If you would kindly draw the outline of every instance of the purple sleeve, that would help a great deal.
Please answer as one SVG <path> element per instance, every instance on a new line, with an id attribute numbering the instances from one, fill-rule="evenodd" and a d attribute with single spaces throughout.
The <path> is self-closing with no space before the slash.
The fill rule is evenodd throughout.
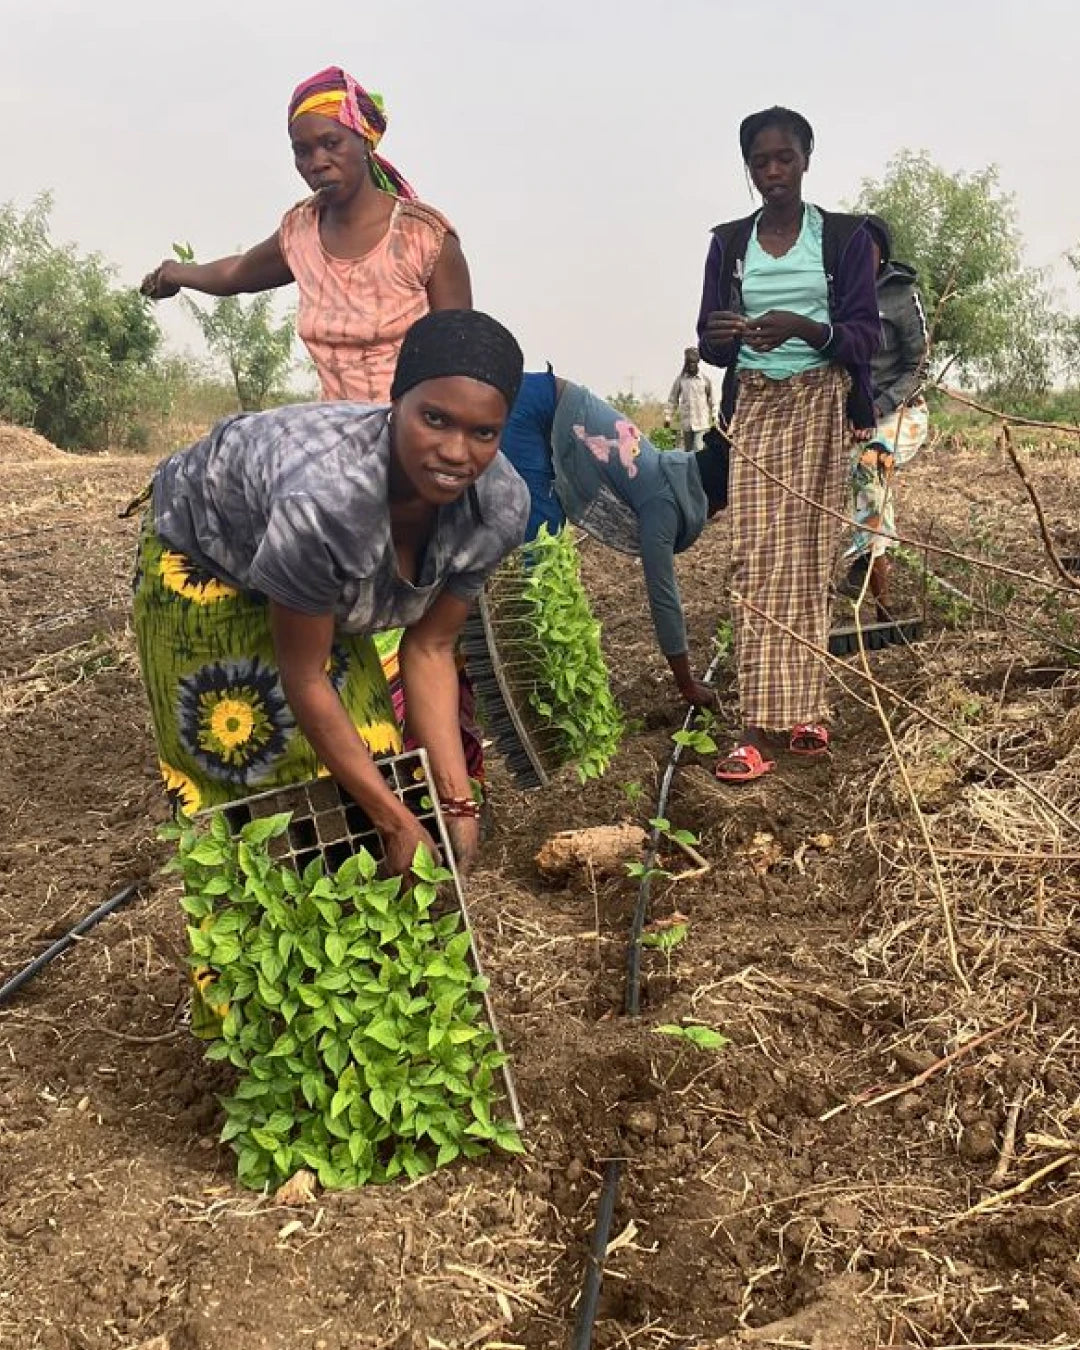
<path id="1" fill-rule="evenodd" d="M 881 328 L 875 282 L 875 257 L 871 233 L 862 225 L 853 235 L 844 251 L 837 269 L 835 315 L 833 322 L 833 336 L 825 352 L 832 361 L 851 367 L 866 367 L 881 343 Z"/>
<path id="2" fill-rule="evenodd" d="M 721 308 L 719 289 L 722 261 L 722 247 L 718 238 L 714 235 L 711 240 L 706 260 L 701 301 L 697 325 L 698 347 L 702 359 L 709 364 L 719 367 L 726 367 L 734 362 L 739 344 L 734 341 L 726 344 L 716 345 L 710 344 L 704 337 L 708 315 Z"/>

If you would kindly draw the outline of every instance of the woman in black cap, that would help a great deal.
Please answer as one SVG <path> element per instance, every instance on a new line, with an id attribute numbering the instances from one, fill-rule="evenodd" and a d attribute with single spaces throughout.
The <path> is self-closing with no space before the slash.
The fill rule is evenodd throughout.
<path id="1" fill-rule="evenodd" d="M 526 487 L 498 452 L 500 433 L 521 381 L 522 353 L 510 332 L 476 310 L 442 310 L 423 317 L 408 331 L 398 359 L 389 408 L 350 403 L 305 404 L 227 418 L 204 439 L 158 466 L 140 546 L 134 612 L 136 635 L 164 779 L 186 812 L 312 777 L 324 765 L 379 829 L 390 871 L 407 871 L 417 846 L 434 844 L 382 778 L 370 755 L 399 748 L 399 735 L 371 634 L 405 627 L 400 659 L 412 737 L 426 747 L 459 864 L 470 866 L 480 834 L 458 727 L 458 683 L 453 649 L 469 608 L 488 576 L 523 539 L 530 504 Z"/>

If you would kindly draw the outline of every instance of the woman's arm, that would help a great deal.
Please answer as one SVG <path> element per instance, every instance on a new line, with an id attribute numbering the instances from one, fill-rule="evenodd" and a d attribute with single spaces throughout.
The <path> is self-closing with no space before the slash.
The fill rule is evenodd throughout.
<path id="1" fill-rule="evenodd" d="M 719 291 L 723 252 L 719 239 L 714 235 L 710 243 L 705 266 L 702 294 L 697 325 L 698 347 L 702 360 L 719 367 L 727 367 L 735 361 L 745 322 L 741 315 L 721 309 L 722 298 Z"/>
<path id="2" fill-rule="evenodd" d="M 176 295 L 183 287 L 218 297 L 265 291 L 287 285 L 295 279 L 281 251 L 279 233 L 275 234 L 243 253 L 202 264 L 189 264 L 169 259 L 165 260 L 142 281 L 142 293 L 153 299 L 165 299 Z"/>
<path id="3" fill-rule="evenodd" d="M 688 704 L 716 706 L 716 695 L 693 675 L 687 652 L 687 632 L 682 604 L 674 567 L 674 552 L 678 526 L 677 512 L 673 501 L 658 497 L 646 503 L 638 513 L 639 538 L 643 571 L 654 629 L 658 644 L 668 663 L 680 692 Z"/>
<path id="4" fill-rule="evenodd" d="M 331 683 L 327 671 L 334 631 L 333 615 L 306 615 L 271 601 L 270 609 L 271 631 L 285 695 L 298 724 L 323 765 L 369 816 L 382 840 L 389 869 L 395 875 L 407 873 L 419 844 L 437 856 L 437 847 L 424 828 L 386 784 Z"/>
<path id="5" fill-rule="evenodd" d="M 457 236 L 448 231 L 445 236 L 438 259 L 427 284 L 427 294 L 431 311 L 446 309 L 471 309 L 473 305 L 469 269 Z"/>
<path id="6" fill-rule="evenodd" d="M 856 230 L 844 251 L 837 269 L 835 288 L 835 311 L 830 339 L 822 349 L 831 361 L 848 366 L 866 366 L 881 343 L 881 326 L 876 289 L 875 247 L 871 233 L 864 225 Z"/>
<path id="7" fill-rule="evenodd" d="M 454 648 L 466 620 L 470 602 L 445 591 L 420 621 L 406 630 L 399 651 L 399 665 L 404 689 L 407 724 L 410 736 L 426 749 L 436 790 L 440 800 L 471 797 L 471 784 L 466 765 L 459 724 L 459 683 Z M 479 820 L 467 818 L 447 818 L 457 862 L 467 871 L 474 860 L 479 846 Z"/>

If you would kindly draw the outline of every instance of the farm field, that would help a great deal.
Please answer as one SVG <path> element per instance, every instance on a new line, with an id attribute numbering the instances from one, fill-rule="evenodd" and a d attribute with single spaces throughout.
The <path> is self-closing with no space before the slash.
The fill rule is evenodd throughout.
<path id="1" fill-rule="evenodd" d="M 909 702 L 877 705 L 854 660 L 838 670 L 833 760 L 810 766 L 786 757 L 763 783 L 728 790 L 711 778 L 708 757 L 689 754 L 675 780 L 667 816 L 699 837 L 706 875 L 654 883 L 651 920 L 685 916 L 687 940 L 669 952 L 647 950 L 642 1019 L 621 1017 L 624 950 L 636 886 L 624 876 L 543 881 L 532 859 L 555 830 L 627 819 L 645 825 L 683 713 L 653 641 L 640 578 L 587 544 L 584 569 L 630 734 L 606 778 L 582 787 L 571 777 L 527 797 L 494 771 L 495 826 L 468 894 L 526 1122 L 527 1155 L 453 1166 L 415 1183 L 333 1194 L 291 1209 L 238 1187 L 215 1096 L 229 1080 L 179 1021 L 186 995 L 184 924 L 156 828 L 166 817 L 127 616 L 135 523 L 116 514 L 149 477 L 149 458 L 67 456 L 26 432 L 0 428 L 0 975 L 9 976 L 124 883 L 147 875 L 150 885 L 0 1010 L 0 1345 L 5 1350 L 540 1350 L 569 1344 L 604 1160 L 627 1159 L 593 1344 L 603 1350 L 719 1350 L 746 1344 L 852 1350 L 892 1347 L 1080 1348 L 1080 665 L 1059 644 L 1080 647 L 1080 595 L 1048 594 L 1012 576 L 930 560 L 971 602 L 907 573 L 899 586 L 907 612 L 927 612 L 927 641 L 870 655 L 873 676 Z M 902 480 L 901 532 L 1051 578 L 1025 491 L 1001 452 L 951 440 L 928 450 Z M 726 606 L 727 537 L 721 520 L 679 564 L 698 666 Z M 1021 451 L 1063 554 L 1080 554 L 1080 456 L 1063 445 Z M 731 1039 L 715 1052 L 654 1032 L 688 1018 Z M 722 672 L 722 727 L 733 727 L 733 693 Z"/>

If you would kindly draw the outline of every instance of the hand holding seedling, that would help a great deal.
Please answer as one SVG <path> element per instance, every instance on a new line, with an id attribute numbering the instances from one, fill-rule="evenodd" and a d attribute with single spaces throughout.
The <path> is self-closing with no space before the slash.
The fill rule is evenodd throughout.
<path id="1" fill-rule="evenodd" d="M 163 261 L 142 280 L 140 287 L 141 294 L 155 300 L 160 300 L 174 297 L 178 294 L 181 288 L 178 284 L 167 279 L 167 272 L 172 266 L 172 259 Z"/>
<path id="2" fill-rule="evenodd" d="M 139 288 L 143 295 L 155 300 L 171 298 L 178 294 L 182 286 L 167 277 L 173 265 L 173 259 L 166 259 L 144 278 Z M 196 260 L 190 245 L 177 243 L 172 246 L 177 259 L 183 264 L 192 264 Z"/>
<path id="3" fill-rule="evenodd" d="M 407 876 L 410 872 L 417 849 L 422 848 L 428 852 L 433 866 L 439 856 L 438 847 L 428 832 L 411 812 L 403 810 L 393 824 L 382 828 L 380 834 L 384 848 L 383 873 L 389 877 Z"/>

